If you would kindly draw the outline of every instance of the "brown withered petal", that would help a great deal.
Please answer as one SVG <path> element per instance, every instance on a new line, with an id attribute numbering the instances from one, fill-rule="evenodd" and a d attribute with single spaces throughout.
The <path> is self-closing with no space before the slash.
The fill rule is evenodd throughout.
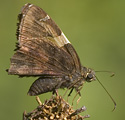
<path id="1" fill-rule="evenodd" d="M 79 113 L 84 111 L 86 110 L 85 106 L 81 107 L 80 109 L 74 110 L 73 110 L 72 106 L 71 106 L 60 96 L 51 96 L 53 97 L 50 100 L 46 100 L 45 103 L 42 104 L 37 107 L 36 109 L 29 113 L 26 113 L 26 111 L 24 111 L 23 116 L 23 120 L 82 120 L 89 117 L 89 115 L 83 116 L 79 115 Z M 42 103 L 39 100 L 38 98 L 39 103 Z"/>

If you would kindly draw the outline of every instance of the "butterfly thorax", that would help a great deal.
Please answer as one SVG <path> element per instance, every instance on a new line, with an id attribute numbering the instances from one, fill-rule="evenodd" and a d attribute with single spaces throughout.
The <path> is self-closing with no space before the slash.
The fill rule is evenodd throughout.
<path id="1" fill-rule="evenodd" d="M 92 69 L 84 67 L 82 67 L 81 72 L 75 72 L 74 74 L 70 74 L 67 76 L 65 76 L 64 80 L 65 78 L 65 81 L 62 85 L 62 87 L 66 87 L 70 89 L 71 88 L 75 88 L 77 92 L 82 85 L 83 87 L 83 85 L 87 80 L 87 82 L 91 82 L 91 81 L 95 80 L 95 73 Z"/>

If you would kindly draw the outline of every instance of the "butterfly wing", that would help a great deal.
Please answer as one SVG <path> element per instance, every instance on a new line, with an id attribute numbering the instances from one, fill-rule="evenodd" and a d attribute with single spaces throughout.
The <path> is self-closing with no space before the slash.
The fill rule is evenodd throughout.
<path id="1" fill-rule="evenodd" d="M 9 70 L 9 74 L 16 74 L 21 76 L 21 75 L 25 76 L 36 75 L 41 75 L 45 74 L 50 75 L 64 74 L 73 70 L 74 69 L 73 64 L 74 64 L 72 59 L 67 52 L 62 49 L 59 48 L 53 44 L 49 42 L 50 43 L 43 41 L 45 40 L 29 40 L 19 48 L 11 59 L 11 65 Z"/>
<path id="2" fill-rule="evenodd" d="M 48 40 L 52 42 L 58 46 L 60 47 L 64 46 L 64 44 L 70 43 L 59 28 L 51 18 L 40 8 L 34 5 L 30 4 L 26 4 L 23 8 L 21 12 L 21 14 L 19 14 L 19 21 L 20 21 L 18 26 L 17 33 L 17 37 L 19 41 L 20 45 L 20 46 L 24 44 L 30 39 L 34 39 L 34 38 L 38 40 L 42 38 L 43 39 L 47 41 L 48 43 Z"/>
<path id="3" fill-rule="evenodd" d="M 72 46 L 68 40 L 59 28 L 51 18 L 40 8 L 34 5 L 30 4 L 26 4 L 23 8 L 20 15 L 19 16 L 19 22 L 17 32 L 18 46 L 16 52 L 12 58 L 11 59 L 11 65 L 8 71 L 9 74 L 15 74 L 20 75 L 27 76 L 34 75 L 32 76 L 38 75 L 42 75 L 46 74 L 51 75 L 59 75 L 72 73 L 76 71 L 81 70 L 81 65 L 77 54 Z"/>

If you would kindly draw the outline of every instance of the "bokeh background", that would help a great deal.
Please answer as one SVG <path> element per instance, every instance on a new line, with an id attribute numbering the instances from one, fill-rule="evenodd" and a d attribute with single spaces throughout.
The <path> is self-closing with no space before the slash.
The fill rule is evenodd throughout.
<path id="1" fill-rule="evenodd" d="M 125 114 L 125 76 L 124 78 L 125 70 L 125 0 L 70 0 L 72 1 L 64 0 L 4 0 L 0 0 L 0 74 L 0 120 L 22 120 L 22 114 L 25 109 L 28 112 L 32 111 L 37 106 L 37 102 L 35 101 L 35 97 L 31 97 L 27 95 L 27 91 L 32 83 L 36 78 L 18 78 L 18 76 L 8 75 L 5 70 L 9 67 L 10 63 L 10 59 L 14 52 L 16 40 L 16 35 L 15 37 L 16 30 L 17 16 L 20 11 L 22 6 L 27 3 L 32 3 L 39 6 L 45 10 L 61 28 L 76 50 L 81 59 L 81 63 L 85 66 L 92 68 L 95 70 L 107 70 L 115 72 L 115 76 L 110 78 L 110 74 L 106 73 L 96 73 L 96 75 L 106 88 L 112 96 L 117 103 L 117 107 L 115 111 L 111 112 L 113 108 L 113 104 L 108 95 L 97 81 L 90 83 L 85 84 L 82 90 L 82 97 L 78 106 L 78 108 L 84 105 L 87 107 L 86 112 L 80 114 L 83 115 L 89 114 L 92 117 L 88 120 L 125 120 L 124 112 Z M 43 103 L 45 99 L 49 99 L 52 93 L 47 93 L 39 96 Z M 72 96 L 69 98 L 71 102 L 76 92 L 73 92 Z M 62 94 L 66 91 L 62 90 L 59 90 L 60 94 Z M 74 106 L 74 110 L 76 107 L 76 101 L 78 98 L 75 99 Z"/>

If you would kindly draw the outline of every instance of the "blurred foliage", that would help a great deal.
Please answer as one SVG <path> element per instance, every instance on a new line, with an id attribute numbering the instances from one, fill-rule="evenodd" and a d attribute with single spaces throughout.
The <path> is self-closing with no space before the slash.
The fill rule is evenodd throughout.
<path id="1" fill-rule="evenodd" d="M 90 114 L 91 116 L 90 120 L 103 120 L 107 119 L 112 120 L 121 120 L 125 119 L 124 113 L 125 109 L 125 93 L 124 95 L 125 87 L 125 81 L 123 75 L 125 71 L 125 1 L 123 0 L 80 0 L 78 1 L 74 0 L 70 1 L 64 0 L 61 1 L 57 0 L 13 0 L 9 1 L 5 0 L 1 0 L 0 3 L 0 66 L 0 104 L 0 120 L 6 119 L 15 120 L 22 120 L 22 114 L 24 110 L 30 111 L 34 108 L 36 108 L 37 104 L 34 97 L 27 96 L 27 92 L 29 88 L 33 81 L 38 78 L 18 78 L 18 76 L 9 76 L 5 70 L 9 67 L 10 63 L 10 59 L 13 54 L 13 50 L 15 47 L 16 38 L 15 33 L 16 30 L 17 16 L 19 13 L 22 6 L 27 3 L 32 3 L 39 6 L 45 10 L 54 20 L 60 27 L 64 32 L 67 37 L 71 42 L 75 48 L 80 57 L 81 63 L 85 66 L 91 67 L 95 70 L 109 70 L 115 72 L 115 76 L 110 79 L 109 74 L 101 73 L 96 73 L 97 76 L 107 89 L 117 103 L 117 107 L 115 111 L 111 112 L 113 105 L 112 101 L 109 98 L 106 93 L 98 83 L 97 81 L 90 83 L 85 84 L 82 90 L 82 97 L 78 106 L 79 107 L 85 105 L 87 108 L 87 112 L 82 114 Z M 51 96 L 51 93 L 47 93 L 40 96 L 42 102 Z M 75 90 L 69 100 L 71 102 L 75 94 Z M 64 90 L 60 90 L 59 93 L 64 93 Z M 74 108 L 76 108 L 76 100 L 74 103 Z"/>

